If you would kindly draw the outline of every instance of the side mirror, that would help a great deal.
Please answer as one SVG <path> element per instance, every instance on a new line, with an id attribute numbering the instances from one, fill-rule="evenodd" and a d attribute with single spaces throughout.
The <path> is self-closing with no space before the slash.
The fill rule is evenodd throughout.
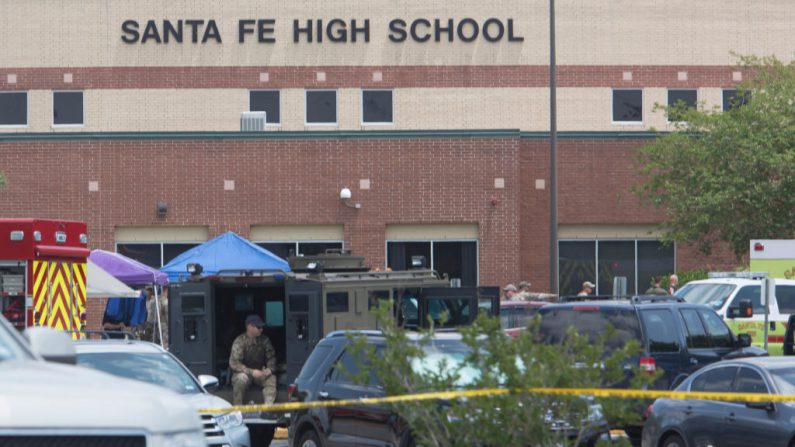
<path id="1" fill-rule="evenodd" d="M 770 412 L 775 411 L 775 407 L 773 403 L 771 402 L 746 402 L 745 404 L 748 408 L 764 410 Z"/>
<path id="2" fill-rule="evenodd" d="M 202 387 L 209 390 L 218 387 L 219 381 L 215 376 L 209 375 L 199 375 L 198 379 Z"/>
<path id="3" fill-rule="evenodd" d="M 71 338 L 66 334 L 47 327 L 32 327 L 24 331 L 32 351 L 39 355 L 48 361 L 74 365 L 76 362 L 76 352 Z"/>
<path id="4" fill-rule="evenodd" d="M 745 333 L 737 335 L 739 346 L 742 347 L 750 347 L 752 343 L 752 339 L 750 335 L 746 333 Z"/>

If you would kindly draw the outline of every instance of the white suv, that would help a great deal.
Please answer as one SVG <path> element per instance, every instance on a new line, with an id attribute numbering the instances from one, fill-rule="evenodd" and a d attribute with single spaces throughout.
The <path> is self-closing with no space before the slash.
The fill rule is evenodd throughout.
<path id="1" fill-rule="evenodd" d="M 187 401 L 178 395 L 158 387 L 120 378 L 74 366 L 45 362 L 44 358 L 73 363 L 75 356 L 71 340 L 66 335 L 47 328 L 35 328 L 27 330 L 30 344 L 0 315 L 0 395 L 0 445 L 46 446 L 51 447 L 78 445 L 82 447 L 107 446 L 158 447 L 206 447 L 199 415 Z"/>

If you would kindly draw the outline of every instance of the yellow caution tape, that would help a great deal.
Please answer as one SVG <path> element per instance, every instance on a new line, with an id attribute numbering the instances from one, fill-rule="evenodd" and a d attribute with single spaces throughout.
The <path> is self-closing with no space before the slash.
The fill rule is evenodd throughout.
<path id="1" fill-rule="evenodd" d="M 316 408 L 322 408 L 348 406 L 376 405 L 402 402 L 432 400 L 444 400 L 502 395 L 513 393 L 522 393 L 567 396 L 591 396 L 601 398 L 643 399 L 651 400 L 663 398 L 682 400 L 689 399 L 723 401 L 756 402 L 795 402 L 795 395 L 779 395 L 752 393 L 690 392 L 682 392 L 655 390 L 610 389 L 576 388 L 533 388 L 512 390 L 510 389 L 499 388 L 493 389 L 450 391 L 410 394 L 406 395 L 356 399 L 277 403 L 270 405 L 248 405 L 223 408 L 215 408 L 201 409 L 199 413 L 225 413 L 237 411 L 244 412 L 283 412 Z"/>

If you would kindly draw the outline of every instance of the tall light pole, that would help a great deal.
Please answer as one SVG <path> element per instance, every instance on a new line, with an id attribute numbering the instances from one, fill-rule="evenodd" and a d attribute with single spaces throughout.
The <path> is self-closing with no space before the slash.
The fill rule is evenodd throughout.
<path id="1" fill-rule="evenodd" d="M 550 88 L 550 282 L 552 294 L 559 294 L 558 271 L 558 231 L 557 198 L 557 142 L 556 103 L 556 65 L 555 42 L 555 4 L 554 0 L 549 0 L 550 38 L 550 60 L 549 64 L 550 78 L 549 82 Z"/>

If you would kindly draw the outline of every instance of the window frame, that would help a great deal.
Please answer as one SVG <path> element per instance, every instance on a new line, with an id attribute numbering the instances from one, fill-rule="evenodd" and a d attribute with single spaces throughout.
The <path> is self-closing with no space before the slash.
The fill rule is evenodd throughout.
<path id="1" fill-rule="evenodd" d="M 562 242 L 591 242 L 595 244 L 593 264 L 598 267 L 599 255 L 599 242 L 634 242 L 635 276 L 635 290 L 640 294 L 646 290 L 645 288 L 641 291 L 638 285 L 639 274 L 638 267 L 638 242 L 654 242 L 661 243 L 661 239 L 633 238 L 610 238 L 598 239 L 590 237 L 586 238 L 572 238 L 558 239 L 558 244 Z M 593 282 L 596 286 L 594 293 L 597 295 L 601 293 L 599 289 L 599 269 L 595 268 L 595 278 L 588 280 Z M 674 242 L 673 247 L 673 263 L 674 271 L 676 271 L 678 258 L 677 247 L 679 245 Z M 560 266 L 560 245 L 558 245 L 558 257 L 557 261 Z M 558 268 L 558 275 L 557 282 L 560 286 L 560 269 Z"/>
<path id="2" fill-rule="evenodd" d="M 734 382 L 738 372 L 739 372 L 739 366 L 735 365 L 721 365 L 710 369 L 700 374 L 696 378 L 691 381 L 688 387 L 688 391 L 696 391 L 719 392 L 731 392 L 733 389 Z M 694 390 L 693 387 L 696 381 L 700 379 L 704 376 L 708 374 L 722 370 L 728 370 L 730 369 L 734 369 L 732 378 L 729 383 L 728 390 L 704 390 L 698 389 Z"/>
<path id="3" fill-rule="evenodd" d="M 363 126 L 394 126 L 395 118 L 394 96 L 395 97 L 394 89 L 376 88 L 362 88 L 360 95 L 360 124 Z M 366 122 L 364 119 L 364 96 L 365 92 L 391 92 L 391 102 L 392 122 Z"/>
<path id="4" fill-rule="evenodd" d="M 771 394 L 771 385 L 768 381 L 763 373 L 752 367 L 746 366 L 739 366 L 732 383 L 732 392 L 750 393 L 757 394 Z M 761 380 L 765 387 L 766 392 L 763 393 L 750 391 L 737 391 L 738 379 L 740 378 L 740 374 L 744 371 L 748 371 L 752 372 L 758 376 Z"/>
<path id="5" fill-rule="evenodd" d="M 694 109 L 698 107 L 698 88 L 667 88 L 667 98 L 666 104 L 669 109 L 672 105 L 670 99 L 670 95 L 672 91 L 683 92 L 685 91 L 690 92 L 695 92 L 696 96 L 695 100 L 695 104 L 692 106 Z M 687 121 L 681 120 L 670 120 L 670 116 L 666 116 L 667 123 L 683 123 Z"/>
<path id="6" fill-rule="evenodd" d="M 248 111 L 252 111 L 251 108 L 251 96 L 252 92 L 278 92 L 279 121 L 275 123 L 271 123 L 267 121 L 267 115 L 266 118 L 266 126 L 271 127 L 275 127 L 277 128 L 282 126 L 282 94 L 281 96 L 282 90 L 280 89 L 249 89 L 248 100 Z"/>
<path id="7" fill-rule="evenodd" d="M 173 245 L 200 245 L 206 242 L 206 240 L 202 241 L 114 241 L 114 252 L 118 254 L 118 247 L 120 244 L 123 245 L 133 244 L 140 245 L 159 245 L 160 249 L 160 264 L 161 264 L 159 268 L 165 265 L 164 260 L 164 250 L 163 246 L 166 244 Z"/>
<path id="8" fill-rule="evenodd" d="M 304 126 L 318 126 L 323 127 L 334 126 L 338 127 L 340 119 L 339 108 L 339 89 L 321 88 L 304 89 Z M 308 122 L 308 97 L 310 92 L 334 92 L 335 100 L 335 122 Z"/>
<path id="9" fill-rule="evenodd" d="M 384 262 L 384 269 L 388 269 L 389 257 L 388 243 L 430 243 L 430 252 L 429 267 L 431 270 L 435 270 L 434 247 L 434 242 L 475 242 L 476 266 L 475 270 L 476 274 L 476 287 L 480 286 L 480 245 L 478 239 L 470 238 L 461 238 L 459 239 L 429 239 L 393 240 L 385 239 L 384 246 L 385 259 Z"/>
<path id="10" fill-rule="evenodd" d="M 722 98 L 721 99 L 721 112 L 730 112 L 733 108 L 729 103 L 727 108 L 727 105 L 725 101 L 726 98 L 725 93 L 728 91 L 733 91 L 734 93 L 733 98 L 737 99 L 738 98 L 742 98 L 742 103 L 738 104 L 737 107 L 743 106 L 748 102 L 748 98 L 739 95 L 736 87 L 731 88 L 722 88 L 721 91 Z"/>
<path id="11" fill-rule="evenodd" d="M 86 119 L 86 99 L 85 90 L 53 90 L 51 96 L 51 128 L 81 128 L 85 127 Z M 58 93 L 81 93 L 81 109 L 82 115 L 81 120 L 81 124 L 55 124 L 55 95 Z"/>
<path id="12" fill-rule="evenodd" d="M 643 110 L 644 102 L 644 88 L 611 88 L 611 124 L 614 125 L 644 126 L 644 108 Z M 638 121 L 615 121 L 614 111 L 615 103 L 615 91 L 641 91 L 641 102 L 640 106 L 641 112 L 641 119 Z"/>
<path id="13" fill-rule="evenodd" d="M 0 95 L 7 94 L 17 94 L 24 93 L 25 97 L 25 125 L 17 124 L 0 124 L 0 129 L 13 129 L 28 128 L 30 124 L 30 94 L 28 90 L 4 90 L 0 91 Z"/>
<path id="14" fill-rule="evenodd" d="M 300 244 L 309 244 L 313 243 L 326 244 L 341 244 L 343 251 L 345 248 L 345 240 L 259 240 L 251 242 L 255 244 L 293 244 L 296 256 L 300 255 L 298 248 L 299 248 Z"/>
<path id="15" fill-rule="evenodd" d="M 686 341 L 684 343 L 679 332 L 675 330 L 676 322 L 675 320 L 677 317 L 671 309 L 661 308 L 654 309 L 640 309 L 639 311 L 646 335 L 647 346 L 650 353 L 659 354 L 677 354 L 682 352 Z M 652 344 L 652 339 L 658 339 L 661 337 L 653 337 L 650 318 L 658 314 L 667 314 L 669 321 L 662 321 L 662 323 L 671 323 L 670 332 L 665 335 L 673 335 L 674 341 L 676 345 L 676 350 L 669 350 L 653 349 Z M 664 329 L 668 329 L 667 325 Z"/>

